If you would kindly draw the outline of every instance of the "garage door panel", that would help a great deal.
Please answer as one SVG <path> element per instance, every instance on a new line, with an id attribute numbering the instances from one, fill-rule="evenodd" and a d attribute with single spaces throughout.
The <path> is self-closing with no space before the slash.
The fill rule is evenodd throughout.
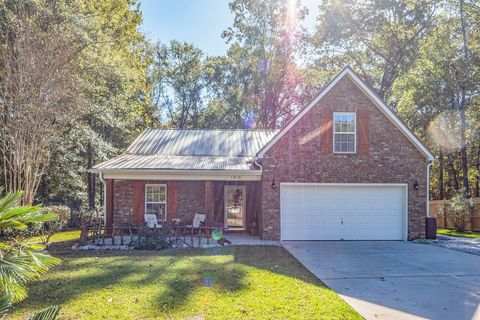
<path id="1" fill-rule="evenodd" d="M 405 187 L 397 185 L 393 186 L 385 185 L 379 186 L 371 185 L 367 186 L 363 185 L 319 185 L 290 184 L 281 186 L 281 231 L 283 240 L 402 240 L 405 233 L 405 206 L 406 194 Z"/>

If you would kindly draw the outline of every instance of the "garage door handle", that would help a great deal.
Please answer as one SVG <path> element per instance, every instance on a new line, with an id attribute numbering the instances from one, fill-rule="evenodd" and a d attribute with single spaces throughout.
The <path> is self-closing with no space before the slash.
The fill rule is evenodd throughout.
<path id="1" fill-rule="evenodd" d="M 343 224 L 343 219 L 341 219 L 341 224 Z"/>

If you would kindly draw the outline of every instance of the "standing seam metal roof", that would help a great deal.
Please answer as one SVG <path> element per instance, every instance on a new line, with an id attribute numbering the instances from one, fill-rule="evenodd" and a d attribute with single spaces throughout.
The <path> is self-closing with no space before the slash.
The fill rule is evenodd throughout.
<path id="1" fill-rule="evenodd" d="M 219 130 L 173 129 L 147 129 L 132 143 L 126 151 L 126 154 L 171 156 L 213 156 L 246 157 L 254 157 L 259 150 L 279 131 L 277 130 Z"/>
<path id="2" fill-rule="evenodd" d="M 258 151 L 271 140 L 278 130 L 222 130 L 218 129 L 212 130 L 182 129 L 147 129 L 130 145 L 124 154 L 95 166 L 93 170 L 220 170 L 231 170 L 240 171 L 259 170 L 252 163 Z"/>

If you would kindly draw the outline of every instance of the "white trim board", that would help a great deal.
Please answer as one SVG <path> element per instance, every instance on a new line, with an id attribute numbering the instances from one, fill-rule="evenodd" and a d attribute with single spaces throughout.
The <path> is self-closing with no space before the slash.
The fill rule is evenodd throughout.
<path id="1" fill-rule="evenodd" d="M 289 130 L 309 111 L 342 79 L 347 75 L 359 89 L 383 112 L 385 116 L 395 124 L 399 129 L 418 149 L 429 161 L 433 161 L 434 157 L 430 152 L 419 140 L 400 120 L 377 95 L 377 94 L 370 89 L 355 73 L 350 67 L 345 67 L 336 77 L 332 79 L 316 98 L 311 101 L 309 105 L 300 112 L 284 127 L 276 134 L 272 140 L 259 151 L 258 156 L 259 158 L 263 158 L 264 154 Z"/>
<path id="2" fill-rule="evenodd" d="M 262 177 L 260 171 L 254 173 L 244 172 L 213 171 L 208 171 L 206 170 L 202 172 L 194 171 L 194 172 L 186 170 L 182 171 L 162 171 L 154 170 L 150 171 L 132 170 L 126 171 L 128 170 L 108 171 L 106 170 L 102 172 L 105 179 L 134 180 L 195 180 L 195 181 L 202 180 L 236 181 L 260 181 Z"/>

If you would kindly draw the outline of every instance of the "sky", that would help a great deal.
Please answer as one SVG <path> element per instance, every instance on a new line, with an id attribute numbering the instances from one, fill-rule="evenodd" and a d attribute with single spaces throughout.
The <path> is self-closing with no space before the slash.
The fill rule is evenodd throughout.
<path id="1" fill-rule="evenodd" d="M 233 15 L 229 12 L 228 0 L 141 0 L 141 8 L 143 15 L 143 20 L 142 29 L 149 38 L 153 41 L 160 41 L 164 43 L 168 43 L 172 40 L 177 40 L 192 43 L 210 55 L 222 55 L 226 53 L 228 46 L 221 37 L 222 32 L 233 24 Z M 318 11 L 317 6 L 318 0 L 303 0 L 302 3 L 308 8 L 310 13 L 306 20 L 305 25 L 309 28 L 313 27 L 316 14 Z"/>

